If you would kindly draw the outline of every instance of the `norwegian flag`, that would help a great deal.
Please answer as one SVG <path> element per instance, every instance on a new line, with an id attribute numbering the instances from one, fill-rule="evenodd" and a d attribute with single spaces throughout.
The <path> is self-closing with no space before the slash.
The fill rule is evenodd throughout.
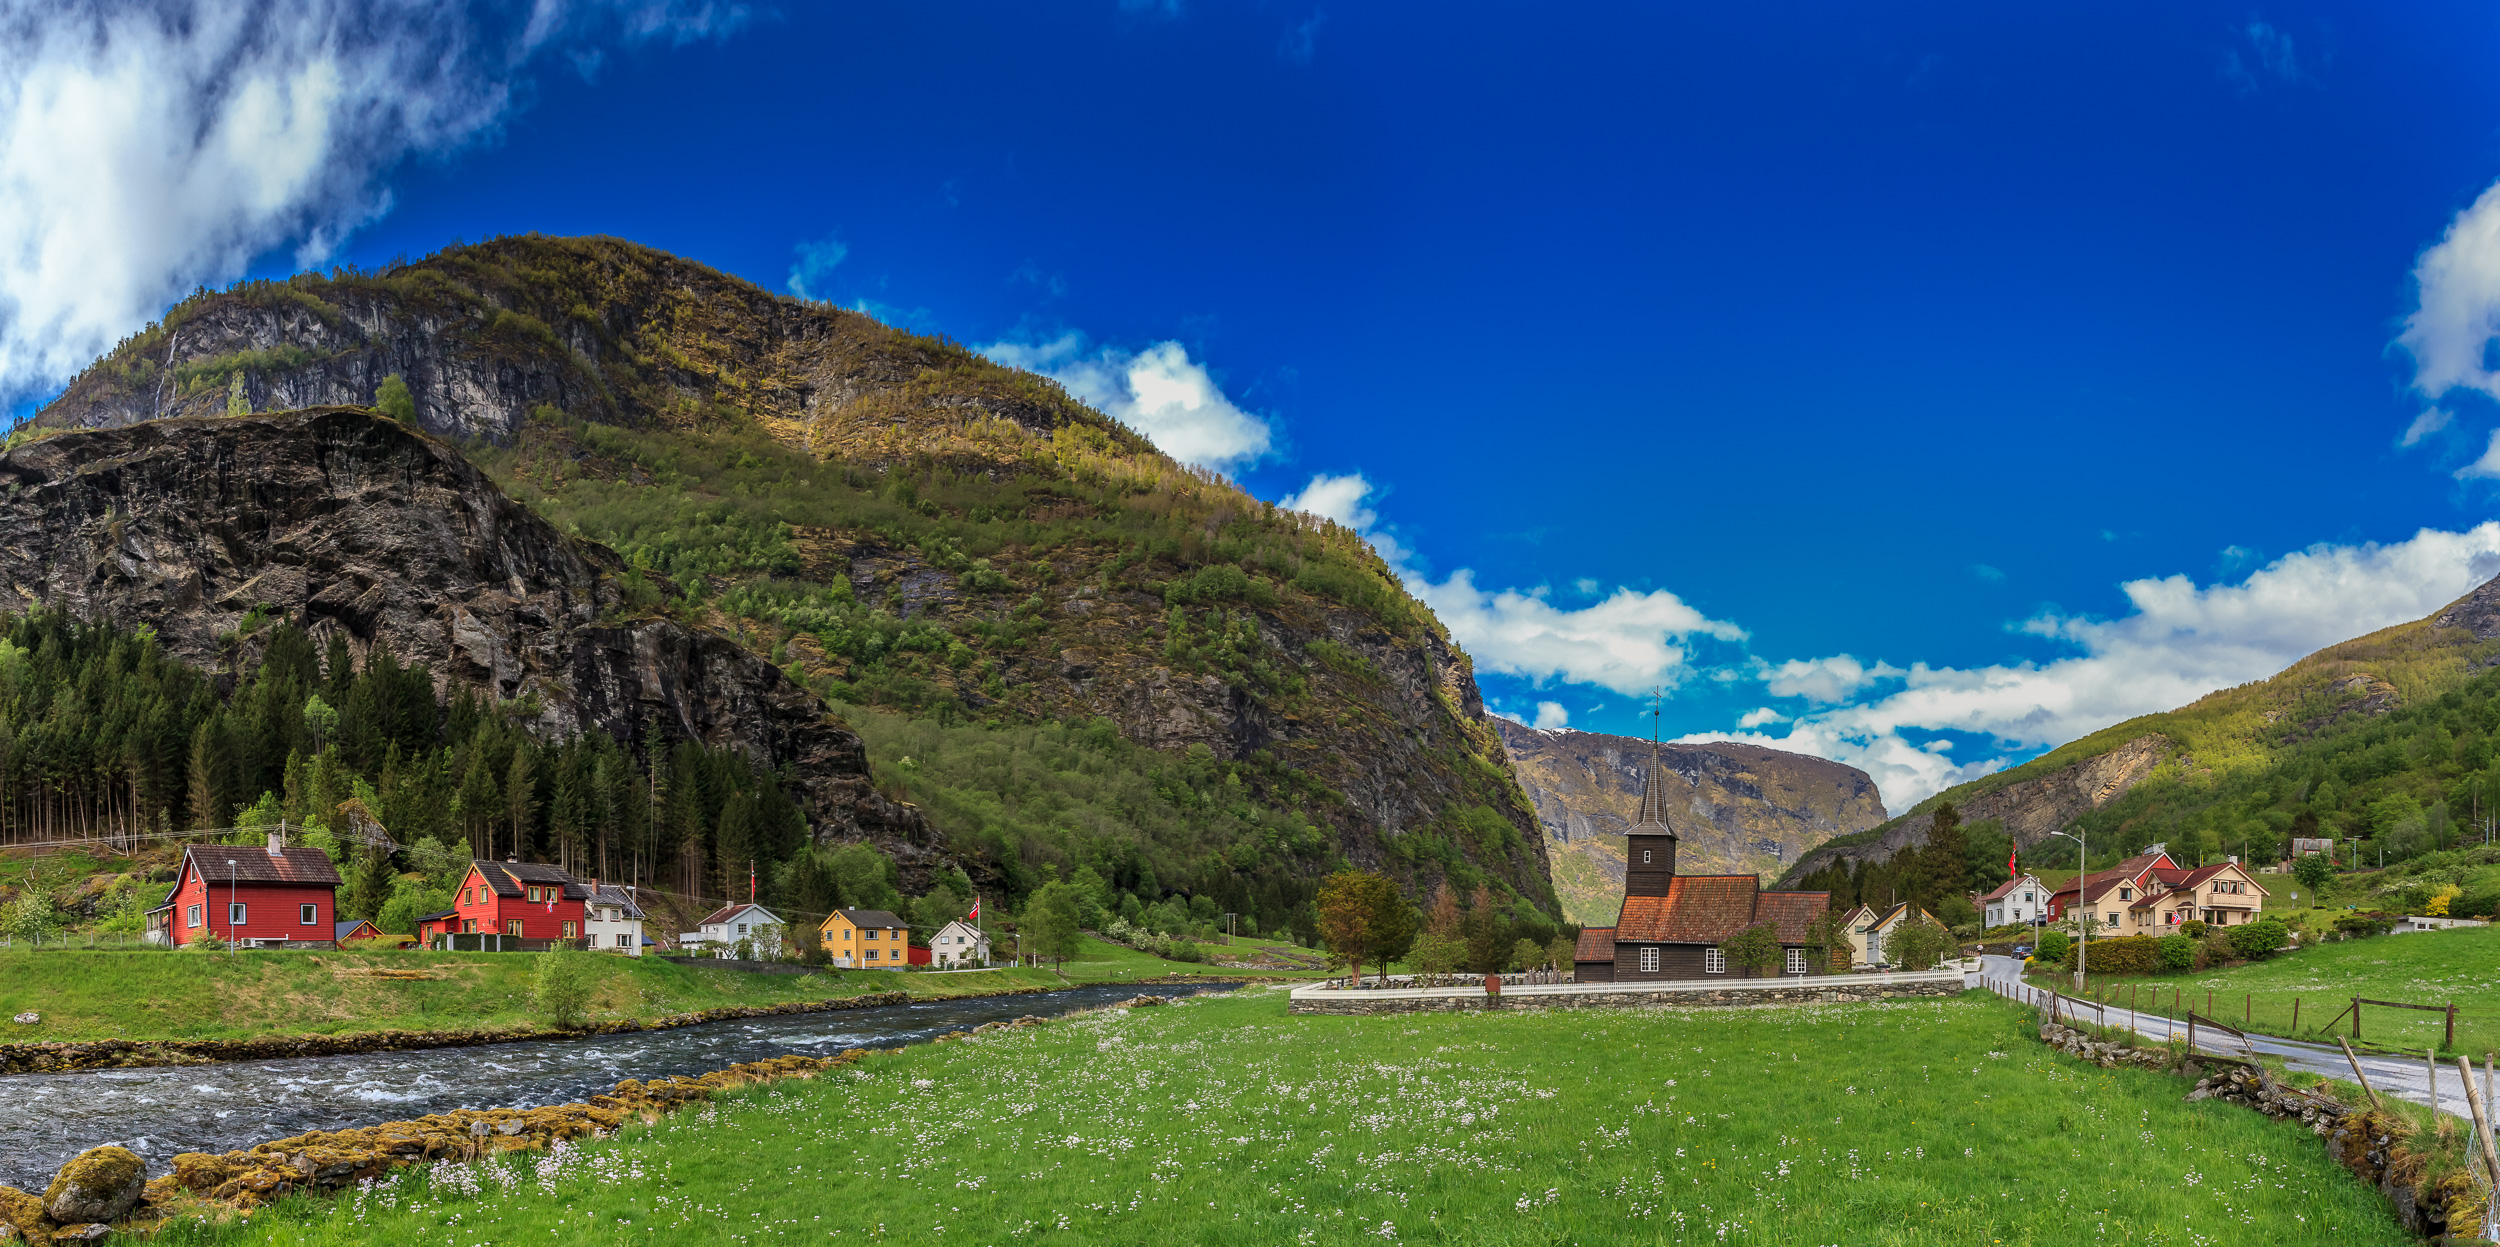
<path id="1" fill-rule="evenodd" d="M 976 901 L 968 917 L 971 920 L 977 920 L 980 915 L 980 900 L 976 895 Z"/>

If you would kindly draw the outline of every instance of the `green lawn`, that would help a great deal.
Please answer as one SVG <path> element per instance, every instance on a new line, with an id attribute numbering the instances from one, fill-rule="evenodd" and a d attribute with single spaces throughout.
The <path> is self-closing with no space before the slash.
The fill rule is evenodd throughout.
<path id="1" fill-rule="evenodd" d="M 1324 978 L 1326 971 L 1240 970 L 1209 963 L 1175 962 L 1083 934 L 1077 955 L 1060 967 L 1070 981 L 1082 983 L 1114 982 L 1171 975 L 1183 975 L 1230 979 L 1249 975 L 1284 978 Z M 1202 945 L 1209 953 L 1228 952 L 1246 955 L 1267 941 L 1241 940 L 1229 949 L 1219 943 Z"/>
<path id="2" fill-rule="evenodd" d="M 0 950 L 0 1017 L 30 1010 L 43 1014 L 41 1025 L 7 1027 L 7 1040 L 213 1039 L 282 1034 L 333 1034 L 389 1029 L 497 1028 L 540 1024 L 528 1005 L 534 956 L 488 953 L 253 951 L 225 954 L 159 951 L 27 950 Z M 1014 969 L 964 975 L 850 970 L 828 975 L 782 976 L 683 966 L 657 958 L 594 958 L 599 980 L 591 1015 L 594 1019 L 648 1019 L 711 1008 L 833 998 L 900 989 L 925 997 L 973 995 L 1025 986 L 1065 986 L 1066 980 L 1046 970 Z M 413 980 L 377 977 L 374 972 L 422 972 L 433 977 Z"/>
<path id="3" fill-rule="evenodd" d="M 2320 1028 L 2354 997 L 2417 1004 L 2459 1006 L 2455 1050 L 2476 1056 L 2500 1050 L 2500 926 L 2382 936 L 2327 943 L 2224 969 L 2155 976 L 2092 976 L 2091 995 L 2171 1011 L 2174 1003 L 2238 1026 L 2247 1017 L 2250 1027 L 2265 1033 L 2325 1040 Z M 2444 1019 L 2436 1014 L 2364 1006 L 2363 1042 L 2415 1050 L 2443 1042 Z M 2035 972 L 2029 977 L 2038 985 L 2072 991 L 2071 975 Z M 2350 1038 L 2352 1024 L 2347 1016 L 2334 1032 Z M 2296 1001 L 2299 1026 L 2292 1026 Z"/>
<path id="4" fill-rule="evenodd" d="M 1290 1017 L 1276 988 L 1164 1007 L 1082 1015 L 1049 1025 L 884 1053 L 822 1081 L 753 1088 L 712 1105 L 561 1153 L 409 1173 L 331 1206 L 294 1199 L 238 1225 L 179 1231 L 172 1240 L 302 1247 L 383 1242 L 659 1244 L 784 1243 L 1253 1245 L 1384 1241 L 1508 1244 L 2405 1244 L 2377 1194 L 2332 1164 L 2314 1136 L 2233 1105 L 2183 1102 L 2178 1079 L 2079 1065 L 2028 1037 L 2028 1012 L 1988 997 L 1868 1005 L 1682 1012 L 1542 1011 L 1353 1017 Z"/>

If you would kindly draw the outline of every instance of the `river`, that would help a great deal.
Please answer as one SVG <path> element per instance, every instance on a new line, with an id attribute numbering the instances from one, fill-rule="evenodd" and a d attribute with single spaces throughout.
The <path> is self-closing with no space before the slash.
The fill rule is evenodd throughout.
<path id="1" fill-rule="evenodd" d="M 117 1142 L 148 1160 L 151 1174 L 166 1172 L 172 1155 L 192 1151 L 217 1153 L 313 1131 L 359 1127 L 465 1108 L 532 1107 L 577 1101 L 608 1090 L 619 1080 L 700 1074 L 738 1063 L 793 1053 L 822 1056 L 850 1048 L 896 1048 L 995 1020 L 1058 1015 L 1147 993 L 1171 996 L 1230 985 L 1105 985 L 1038 994 L 922 1002 L 881 1008 L 731 1020 L 659 1031 L 457 1048 L 0 1077 L 0 1183 L 40 1193 L 60 1165 L 83 1149 Z"/>

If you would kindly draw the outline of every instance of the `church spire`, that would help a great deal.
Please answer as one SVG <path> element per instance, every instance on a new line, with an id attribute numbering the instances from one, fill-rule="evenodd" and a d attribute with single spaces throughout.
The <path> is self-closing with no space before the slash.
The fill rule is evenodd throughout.
<path id="1" fill-rule="evenodd" d="M 1660 753 L 1657 722 L 1662 713 L 1662 691 L 1653 694 L 1653 737 L 1650 764 L 1644 775 L 1642 798 L 1632 831 L 1637 832 L 1654 830 L 1650 834 L 1673 834 L 1666 818 L 1665 795 L 1659 786 Z"/>

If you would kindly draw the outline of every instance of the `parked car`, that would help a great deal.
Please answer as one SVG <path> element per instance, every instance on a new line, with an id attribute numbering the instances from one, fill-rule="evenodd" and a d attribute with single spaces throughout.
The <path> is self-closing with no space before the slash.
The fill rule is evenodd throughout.
<path id="1" fill-rule="evenodd" d="M 2013 946 L 2012 953 L 2015 957 L 2027 959 L 2033 951 L 2033 946 L 2026 944 Z"/>

